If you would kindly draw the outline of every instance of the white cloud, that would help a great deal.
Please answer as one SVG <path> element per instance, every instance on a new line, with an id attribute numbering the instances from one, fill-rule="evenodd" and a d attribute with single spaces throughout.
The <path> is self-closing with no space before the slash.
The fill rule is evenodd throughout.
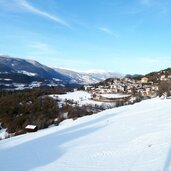
<path id="1" fill-rule="evenodd" d="M 39 9 L 35 7 L 29 3 L 28 4 L 27 0 L 10 0 L 10 2 L 7 0 L 0 0 L 0 4 L 2 8 L 3 7 L 7 10 L 11 10 L 17 12 L 18 12 L 19 8 L 25 11 L 32 13 L 36 15 L 38 15 L 42 17 L 44 17 L 57 23 L 69 28 L 71 28 L 71 27 L 68 22 L 61 18 L 57 16 L 52 15 L 49 13 Z"/>
<path id="2" fill-rule="evenodd" d="M 106 27 L 100 27 L 97 29 L 107 34 L 114 36 L 116 38 L 120 37 L 119 36 L 118 34 L 113 32 L 113 31 Z"/>

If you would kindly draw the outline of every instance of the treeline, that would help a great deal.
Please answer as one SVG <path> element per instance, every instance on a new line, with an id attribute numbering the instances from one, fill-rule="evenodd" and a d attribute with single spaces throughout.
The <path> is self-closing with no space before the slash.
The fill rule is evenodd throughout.
<path id="1" fill-rule="evenodd" d="M 61 94 L 65 93 L 69 90 L 65 88 L 36 88 L 36 89 L 20 91 L 19 92 L 7 91 L 1 91 L 0 94 L 0 124 L 1 122 L 3 128 L 7 128 L 8 133 L 11 133 L 20 134 L 25 132 L 25 126 L 29 124 L 34 124 L 38 126 L 38 129 L 46 128 L 47 127 L 54 122 L 54 118 L 59 118 L 60 110 L 57 102 L 53 99 L 44 95 L 55 94 Z"/>
<path id="2" fill-rule="evenodd" d="M 83 106 L 81 107 L 77 104 L 74 105 L 72 101 L 66 101 L 62 104 L 47 95 L 54 94 L 63 94 L 67 92 L 73 90 L 66 88 L 34 88 L 36 89 L 13 92 L 15 91 L 0 91 L 0 122 L 3 128 L 6 128 L 8 133 L 16 135 L 22 134 L 26 132 L 25 127 L 29 124 L 35 125 L 40 129 L 46 128 L 53 124 L 58 125 L 62 121 L 67 118 L 71 118 L 75 119 L 82 116 L 89 115 L 96 112 L 89 106 Z"/>

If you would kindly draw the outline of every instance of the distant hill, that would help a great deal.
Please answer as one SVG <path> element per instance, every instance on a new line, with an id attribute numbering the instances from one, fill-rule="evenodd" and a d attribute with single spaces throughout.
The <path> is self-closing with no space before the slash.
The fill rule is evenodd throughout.
<path id="1" fill-rule="evenodd" d="M 160 84 L 162 80 L 163 81 L 166 81 L 171 79 L 171 68 L 169 68 L 159 71 L 152 72 L 145 75 L 136 74 L 132 75 L 128 74 L 124 76 L 126 77 L 123 78 L 127 78 L 137 80 L 141 80 L 141 78 L 146 77 L 148 78 L 148 81 L 152 81 L 154 83 Z M 99 85 L 107 85 L 109 83 L 114 81 L 116 79 L 112 78 L 108 78 L 104 80 L 100 82 L 99 81 L 96 85 L 98 86 Z"/>
<path id="2" fill-rule="evenodd" d="M 144 77 L 144 75 L 138 74 L 130 75 L 132 74 L 127 74 L 125 77 L 125 78 L 136 79 Z"/>
<path id="3" fill-rule="evenodd" d="M 88 84 L 92 84 L 97 83 L 104 80 L 108 78 L 119 78 L 124 77 L 124 74 L 115 72 L 103 72 L 99 71 L 83 72 L 78 72 L 65 69 L 55 68 L 56 71 L 70 78 L 71 79 L 71 83 Z"/>
<path id="4" fill-rule="evenodd" d="M 27 60 L 18 58 L 14 58 L 8 57 L 0 56 L 0 65 L 4 66 L 3 67 L 3 71 L 0 70 L 0 72 L 9 72 L 22 73 L 26 75 L 33 76 L 37 76 L 42 78 L 51 79 L 55 78 L 60 80 L 63 81 L 69 81 L 69 78 L 59 73 L 53 69 L 44 65 L 41 64 L 36 61 L 32 60 Z"/>
<path id="5" fill-rule="evenodd" d="M 64 86 L 71 87 L 80 87 L 79 85 L 75 83 L 75 84 L 70 83 L 71 79 L 68 77 L 58 72 L 51 68 L 41 64 L 38 62 L 33 60 L 29 60 L 17 58 L 14 58 L 6 56 L 0 56 L 0 89 L 21 89 L 37 87 L 46 86 L 61 86 L 66 87 Z"/>
<path id="6" fill-rule="evenodd" d="M 168 68 L 160 71 L 152 72 L 148 74 L 145 75 L 145 77 L 149 78 L 149 81 L 158 82 L 162 80 L 164 80 L 170 77 L 171 79 L 171 68 Z"/>
<path id="7" fill-rule="evenodd" d="M 12 88 L 20 89 L 36 87 L 43 86 L 53 86 L 74 87 L 79 87 L 83 84 L 93 84 L 106 79 L 108 78 L 119 77 L 123 77 L 123 74 L 118 73 L 114 72 L 77 72 L 69 70 L 57 68 L 51 68 L 47 66 L 43 65 L 36 61 L 10 57 L 8 56 L 0 56 L 0 89 L 14 89 Z"/>
<path id="8" fill-rule="evenodd" d="M 147 74 L 143 75 L 135 75 L 137 74 L 133 75 L 126 75 L 126 78 L 130 78 L 134 79 L 139 80 L 143 77 L 147 77 L 149 81 L 151 81 L 155 83 L 159 83 L 161 81 L 167 80 L 168 77 L 170 80 L 171 76 L 171 68 L 168 68 L 163 70 L 151 72 Z"/>

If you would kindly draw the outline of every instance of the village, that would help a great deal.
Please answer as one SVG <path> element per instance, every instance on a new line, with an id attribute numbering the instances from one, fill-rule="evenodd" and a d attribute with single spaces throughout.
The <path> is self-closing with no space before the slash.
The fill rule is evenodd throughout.
<path id="1" fill-rule="evenodd" d="M 90 93 L 91 93 L 91 98 L 94 100 L 107 102 L 112 101 L 126 101 L 130 99 L 132 97 L 140 96 L 144 99 L 155 97 L 157 96 L 157 93 L 159 89 L 159 83 L 154 83 L 153 81 L 149 81 L 149 78 L 145 77 L 144 77 L 139 80 L 132 79 L 128 78 L 112 78 L 105 81 L 100 84 L 96 85 L 86 85 L 84 86 L 84 90 Z M 170 77 L 166 78 L 166 77 L 162 75 L 160 78 L 160 81 L 166 81 L 171 78 Z"/>

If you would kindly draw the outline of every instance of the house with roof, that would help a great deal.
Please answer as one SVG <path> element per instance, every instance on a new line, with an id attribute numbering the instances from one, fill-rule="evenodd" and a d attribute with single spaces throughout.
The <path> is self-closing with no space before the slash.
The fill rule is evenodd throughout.
<path id="1" fill-rule="evenodd" d="M 147 77 L 143 77 L 142 79 L 141 77 L 141 83 L 148 83 L 148 79 L 149 80 Z"/>
<path id="2" fill-rule="evenodd" d="M 25 128 L 26 131 L 29 132 L 36 132 L 38 129 L 39 128 L 35 125 L 27 125 Z"/>

